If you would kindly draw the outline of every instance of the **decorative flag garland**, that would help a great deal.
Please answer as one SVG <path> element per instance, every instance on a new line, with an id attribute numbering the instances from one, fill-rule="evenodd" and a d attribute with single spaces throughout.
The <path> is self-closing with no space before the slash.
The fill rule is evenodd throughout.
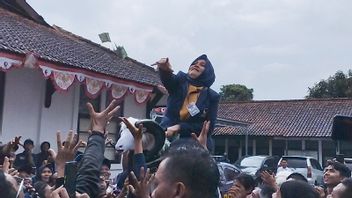
<path id="1" fill-rule="evenodd" d="M 35 55 L 31 53 L 27 54 L 25 59 L 22 62 L 20 57 L 15 55 L 5 54 L 0 52 L 0 70 L 7 71 L 14 67 L 23 67 L 35 69 L 41 69 L 43 76 L 48 79 L 49 78 L 51 79 L 57 91 L 67 91 L 75 81 L 85 84 L 86 95 L 91 98 L 97 97 L 104 88 L 111 91 L 112 97 L 116 99 L 120 99 L 126 95 L 127 90 L 134 95 L 137 103 L 141 104 L 146 102 L 149 98 L 152 91 L 152 87 L 150 86 L 139 87 L 137 83 L 132 83 L 126 82 L 122 80 L 118 80 L 119 82 L 114 81 L 111 77 L 103 78 L 95 77 L 93 72 L 81 71 L 83 70 L 75 69 L 60 68 L 59 66 L 53 65 L 49 63 L 38 61 Z"/>

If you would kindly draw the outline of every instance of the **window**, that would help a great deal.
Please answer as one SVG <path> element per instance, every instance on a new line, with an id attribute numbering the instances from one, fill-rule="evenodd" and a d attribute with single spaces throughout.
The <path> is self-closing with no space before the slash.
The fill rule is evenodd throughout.
<path id="1" fill-rule="evenodd" d="M 91 99 L 89 98 L 85 95 L 85 91 L 83 86 L 81 86 L 80 89 L 79 111 L 78 120 L 78 124 L 77 129 L 80 139 L 84 141 L 87 141 L 89 126 L 90 128 L 90 119 L 89 112 L 86 105 L 87 102 L 90 102 L 93 106 L 95 110 L 96 111 L 100 111 L 100 96 L 95 99 Z"/>
<path id="2" fill-rule="evenodd" d="M 288 167 L 293 168 L 307 168 L 307 162 L 306 158 L 292 157 L 293 158 L 289 157 L 290 158 L 281 158 L 284 159 L 287 161 Z"/>
<path id="3" fill-rule="evenodd" d="M 239 173 L 237 170 L 229 166 L 224 166 L 224 170 L 223 168 L 224 175 L 226 179 L 226 181 L 233 181 Z"/>
<path id="4" fill-rule="evenodd" d="M 3 112 L 4 101 L 5 87 L 5 72 L 1 71 L 0 72 L 0 134 L 2 134 L 2 128 Z"/>
<path id="5" fill-rule="evenodd" d="M 321 166 L 318 161 L 314 159 L 310 159 L 311 164 L 313 168 L 319 170 L 323 170 Z"/>
<path id="6" fill-rule="evenodd" d="M 90 102 L 93 106 L 96 111 L 100 111 L 108 106 L 112 100 L 110 96 L 106 96 L 106 94 L 101 94 L 95 99 L 90 99 L 85 95 L 85 91 L 83 86 L 81 86 L 80 93 L 79 109 L 78 124 L 77 129 L 79 136 L 80 140 L 87 141 L 89 136 L 88 132 L 90 125 L 90 119 L 89 112 L 85 103 Z M 114 162 L 119 162 L 120 156 L 116 155 L 115 152 L 114 145 L 119 137 L 120 121 L 118 117 L 122 116 L 123 108 L 123 101 L 119 101 L 120 108 L 112 119 L 106 129 L 108 133 L 108 138 L 112 139 L 113 144 L 106 144 L 105 154 L 104 152 L 105 157 Z"/>

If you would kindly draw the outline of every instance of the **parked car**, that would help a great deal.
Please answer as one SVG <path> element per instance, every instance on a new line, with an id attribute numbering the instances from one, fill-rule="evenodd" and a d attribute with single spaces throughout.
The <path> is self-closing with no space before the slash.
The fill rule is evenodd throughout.
<path id="1" fill-rule="evenodd" d="M 344 158 L 345 165 L 352 171 L 352 158 Z"/>
<path id="2" fill-rule="evenodd" d="M 220 182 L 219 189 L 222 196 L 223 197 L 231 187 L 233 185 L 234 181 L 234 180 L 241 172 L 241 170 L 237 167 L 231 164 L 224 162 L 219 162 L 217 163 L 220 175 Z"/>
<path id="3" fill-rule="evenodd" d="M 277 164 L 279 160 L 279 156 L 271 156 L 260 155 L 256 156 L 246 156 L 241 158 L 235 162 L 235 165 L 241 169 L 241 171 L 246 173 L 252 176 L 256 179 L 256 175 L 258 175 L 258 171 L 263 170 L 267 170 L 272 172 L 275 173 L 277 169 Z"/>
<path id="4" fill-rule="evenodd" d="M 283 156 L 278 163 L 278 167 L 280 164 L 281 160 L 286 159 L 288 168 L 292 169 L 292 172 L 296 172 L 301 174 L 306 177 L 308 181 L 310 184 L 319 185 L 323 184 L 323 169 L 319 162 L 315 159 L 313 157 L 301 156 Z"/>
<path id="5" fill-rule="evenodd" d="M 217 162 L 223 162 L 230 163 L 230 161 L 226 156 L 222 155 L 212 155 L 212 158 Z"/>

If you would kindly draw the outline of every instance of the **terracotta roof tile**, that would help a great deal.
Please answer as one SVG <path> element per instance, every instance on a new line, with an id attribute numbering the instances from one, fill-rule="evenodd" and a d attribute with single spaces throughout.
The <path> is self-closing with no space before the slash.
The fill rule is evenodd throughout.
<path id="1" fill-rule="evenodd" d="M 294 100 L 272 101 L 233 102 L 223 103 L 219 104 L 218 116 L 219 118 L 242 121 L 251 123 L 248 128 L 250 135 L 261 136 L 301 137 L 330 137 L 333 117 L 338 114 L 343 115 L 352 116 L 352 99 L 318 99 L 314 100 Z M 235 127 L 224 127 L 222 128 L 216 128 L 214 134 L 217 135 L 239 135 L 238 129 Z"/>
<path id="2" fill-rule="evenodd" d="M 121 59 L 112 51 L 106 48 L 88 40 L 63 30 L 55 26 L 53 28 L 42 25 L 6 10 L 0 7 L 0 51 L 5 51 L 14 53 L 25 54 L 30 52 L 35 54 L 41 59 L 60 64 L 61 66 L 79 68 L 89 70 L 121 79 L 133 81 L 149 85 L 156 85 L 161 83 L 158 75 L 152 68 L 131 58 Z"/>

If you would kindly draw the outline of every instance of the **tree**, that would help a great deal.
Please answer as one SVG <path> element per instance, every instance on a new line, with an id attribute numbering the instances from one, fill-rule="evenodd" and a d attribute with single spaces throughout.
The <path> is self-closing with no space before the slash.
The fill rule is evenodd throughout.
<path id="1" fill-rule="evenodd" d="M 232 84 L 228 85 L 224 85 L 220 88 L 220 92 L 221 100 L 226 101 L 248 101 L 253 99 L 253 89 L 248 89 L 246 86 L 238 84 Z"/>
<path id="2" fill-rule="evenodd" d="M 331 76 L 326 80 L 322 80 L 315 84 L 312 88 L 308 87 L 308 96 L 305 97 L 308 98 L 339 98 L 352 97 L 352 70 L 349 70 L 347 74 L 345 74 L 341 71 L 337 71 L 333 76 Z"/>

